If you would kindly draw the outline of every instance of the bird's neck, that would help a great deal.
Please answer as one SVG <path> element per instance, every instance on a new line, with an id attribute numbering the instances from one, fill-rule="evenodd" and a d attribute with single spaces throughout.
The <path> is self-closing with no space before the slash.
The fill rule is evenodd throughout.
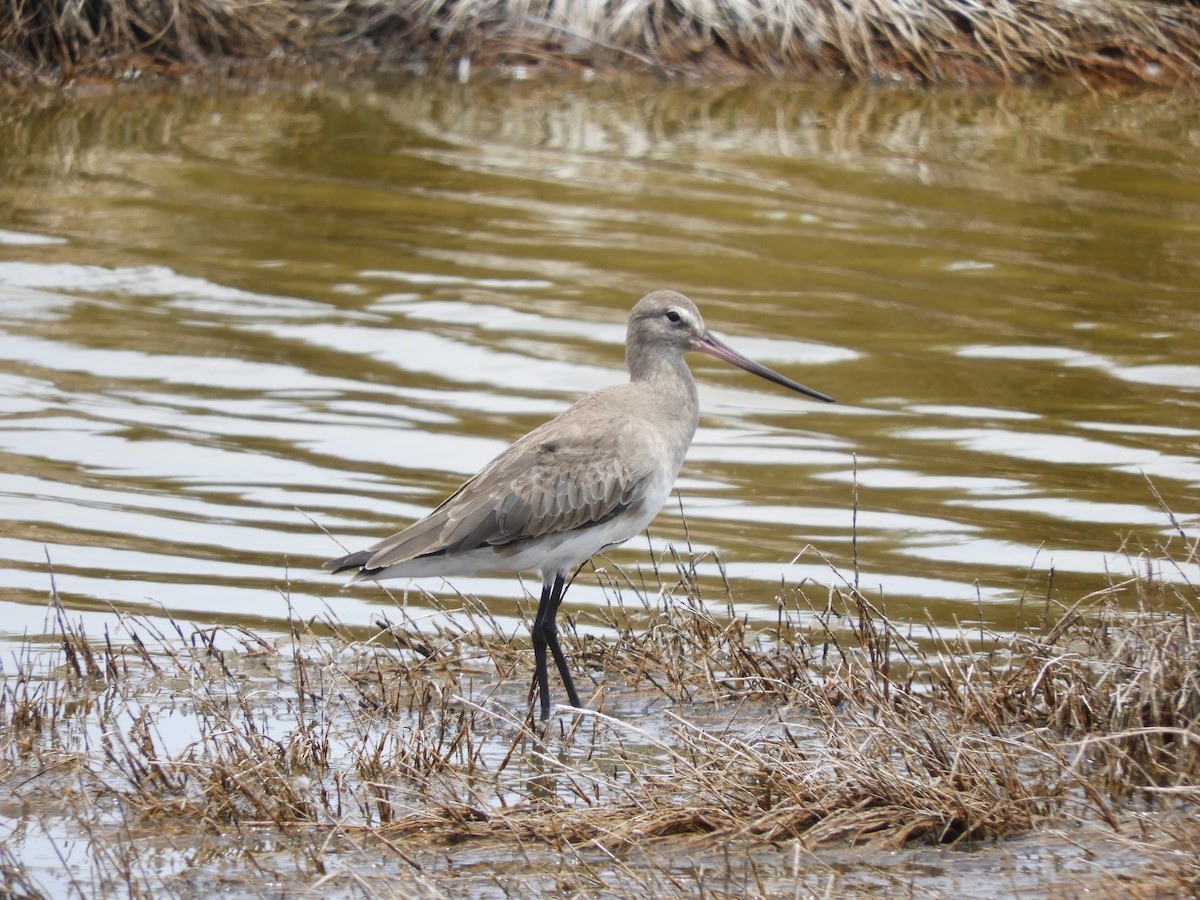
<path id="1" fill-rule="evenodd" d="M 626 366 L 630 374 L 631 381 L 636 382 L 652 381 L 677 382 L 692 381 L 691 373 L 681 354 L 671 353 L 644 352 L 640 347 L 628 345 L 626 355 Z"/>
<path id="2" fill-rule="evenodd" d="M 630 354 L 627 359 L 631 382 L 659 400 L 672 418 L 678 417 L 693 420 L 693 429 L 698 416 L 698 399 L 696 383 L 682 355 L 664 355 Z"/>

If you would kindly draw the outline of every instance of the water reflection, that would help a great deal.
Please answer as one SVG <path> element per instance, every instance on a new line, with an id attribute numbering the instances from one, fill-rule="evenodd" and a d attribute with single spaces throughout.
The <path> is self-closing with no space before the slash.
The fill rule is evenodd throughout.
<path id="1" fill-rule="evenodd" d="M 713 328 L 749 355 L 838 397 L 836 408 L 804 404 L 698 358 L 703 422 L 673 502 L 644 541 L 613 553 L 615 563 L 635 567 L 674 542 L 723 551 L 739 610 L 770 622 L 781 584 L 828 585 L 858 547 L 862 583 L 885 594 L 890 614 L 946 627 L 970 609 L 1000 629 L 1016 626 L 1020 598 L 1054 566 L 1056 589 L 1069 599 L 1138 564 L 1120 555 L 1128 534 L 1165 542 L 1174 530 L 1143 479 L 1149 475 L 1187 528 L 1195 526 L 1200 352 L 1195 236 L 1200 210 L 1200 113 L 1184 98 L 1134 94 L 1117 103 L 1095 96 L 689 86 L 378 83 L 300 92 L 51 98 L 1 111 L 9 139 L 0 157 L 0 454 L 1 582 L 7 634 L 39 630 L 51 558 L 59 591 L 100 630 L 110 607 L 282 629 L 288 608 L 364 625 L 385 597 L 371 588 L 344 593 L 315 566 L 339 549 L 313 522 L 355 547 L 421 514 L 510 441 L 587 391 L 621 378 L 623 317 L 639 294 L 665 285 L 695 296 Z M 516 626 L 518 582 L 501 576 L 454 583 L 493 601 L 504 623 Z M 582 577 L 571 595 L 577 609 L 605 602 L 602 590 Z"/>

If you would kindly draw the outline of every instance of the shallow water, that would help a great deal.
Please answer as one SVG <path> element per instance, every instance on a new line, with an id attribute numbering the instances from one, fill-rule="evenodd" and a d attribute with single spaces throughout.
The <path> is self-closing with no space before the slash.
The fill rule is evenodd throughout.
<path id="1" fill-rule="evenodd" d="M 344 591 L 318 564 L 341 550 L 359 548 L 419 516 L 513 439 L 587 391 L 622 378 L 623 316 L 641 293 L 671 286 L 697 299 L 710 326 L 736 348 L 839 400 L 835 407 L 806 401 L 707 358 L 694 359 L 704 416 L 673 501 L 650 528 L 654 556 L 671 544 L 721 552 L 739 611 L 769 624 L 782 587 L 801 585 L 815 603 L 851 572 L 894 618 L 942 627 L 980 620 L 1003 633 L 1039 615 L 1047 593 L 1068 603 L 1137 566 L 1137 547 L 1178 538 L 1147 477 L 1194 536 L 1200 431 L 1200 111 L 1190 97 L 844 89 L 384 81 L 264 89 L 53 97 L 4 109 L 0 175 L 0 635 L 43 634 L 50 584 L 97 635 L 122 611 L 283 632 L 289 612 L 364 626 L 389 599 L 375 586 Z M 484 598 L 504 629 L 519 633 L 518 581 L 502 574 L 420 584 L 453 604 L 456 590 Z M 585 573 L 570 594 L 583 617 L 605 594 Z M 623 568 L 648 567 L 652 551 L 642 539 L 611 555 Z M 425 599 L 407 597 L 418 619 Z"/>

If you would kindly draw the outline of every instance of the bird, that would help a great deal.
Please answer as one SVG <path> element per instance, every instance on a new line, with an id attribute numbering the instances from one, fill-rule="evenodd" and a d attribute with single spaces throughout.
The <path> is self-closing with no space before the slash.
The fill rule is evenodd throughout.
<path id="1" fill-rule="evenodd" d="M 639 299 L 628 316 L 625 361 L 630 380 L 589 393 L 560 414 L 517 440 L 424 517 L 367 548 L 323 563 L 335 573 L 354 571 L 349 583 L 403 577 L 468 575 L 487 571 L 538 572 L 542 589 L 531 629 L 541 721 L 551 718 L 547 650 L 553 658 L 572 708 L 582 709 L 566 656 L 559 643 L 557 617 L 572 572 L 602 550 L 641 533 L 666 503 L 700 420 L 697 386 L 683 355 L 694 350 L 715 357 L 776 384 L 820 401 L 834 403 L 831 397 L 800 384 L 738 353 L 709 332 L 696 305 L 682 293 L 659 289 Z"/>

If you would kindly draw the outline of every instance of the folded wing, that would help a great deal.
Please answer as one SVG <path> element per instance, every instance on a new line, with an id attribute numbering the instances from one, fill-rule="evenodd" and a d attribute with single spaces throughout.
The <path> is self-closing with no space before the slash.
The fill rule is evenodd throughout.
<path id="1" fill-rule="evenodd" d="M 627 416 L 597 416 L 593 414 L 575 419 L 565 415 L 529 433 L 480 471 L 424 519 L 366 549 L 325 563 L 336 571 L 359 568 L 367 573 L 420 557 L 461 554 L 483 548 L 504 548 L 550 534 L 589 528 L 607 522 L 644 498 L 652 473 L 629 461 L 647 459 L 647 453 L 630 453 L 628 444 L 645 440 L 645 436 Z"/>

